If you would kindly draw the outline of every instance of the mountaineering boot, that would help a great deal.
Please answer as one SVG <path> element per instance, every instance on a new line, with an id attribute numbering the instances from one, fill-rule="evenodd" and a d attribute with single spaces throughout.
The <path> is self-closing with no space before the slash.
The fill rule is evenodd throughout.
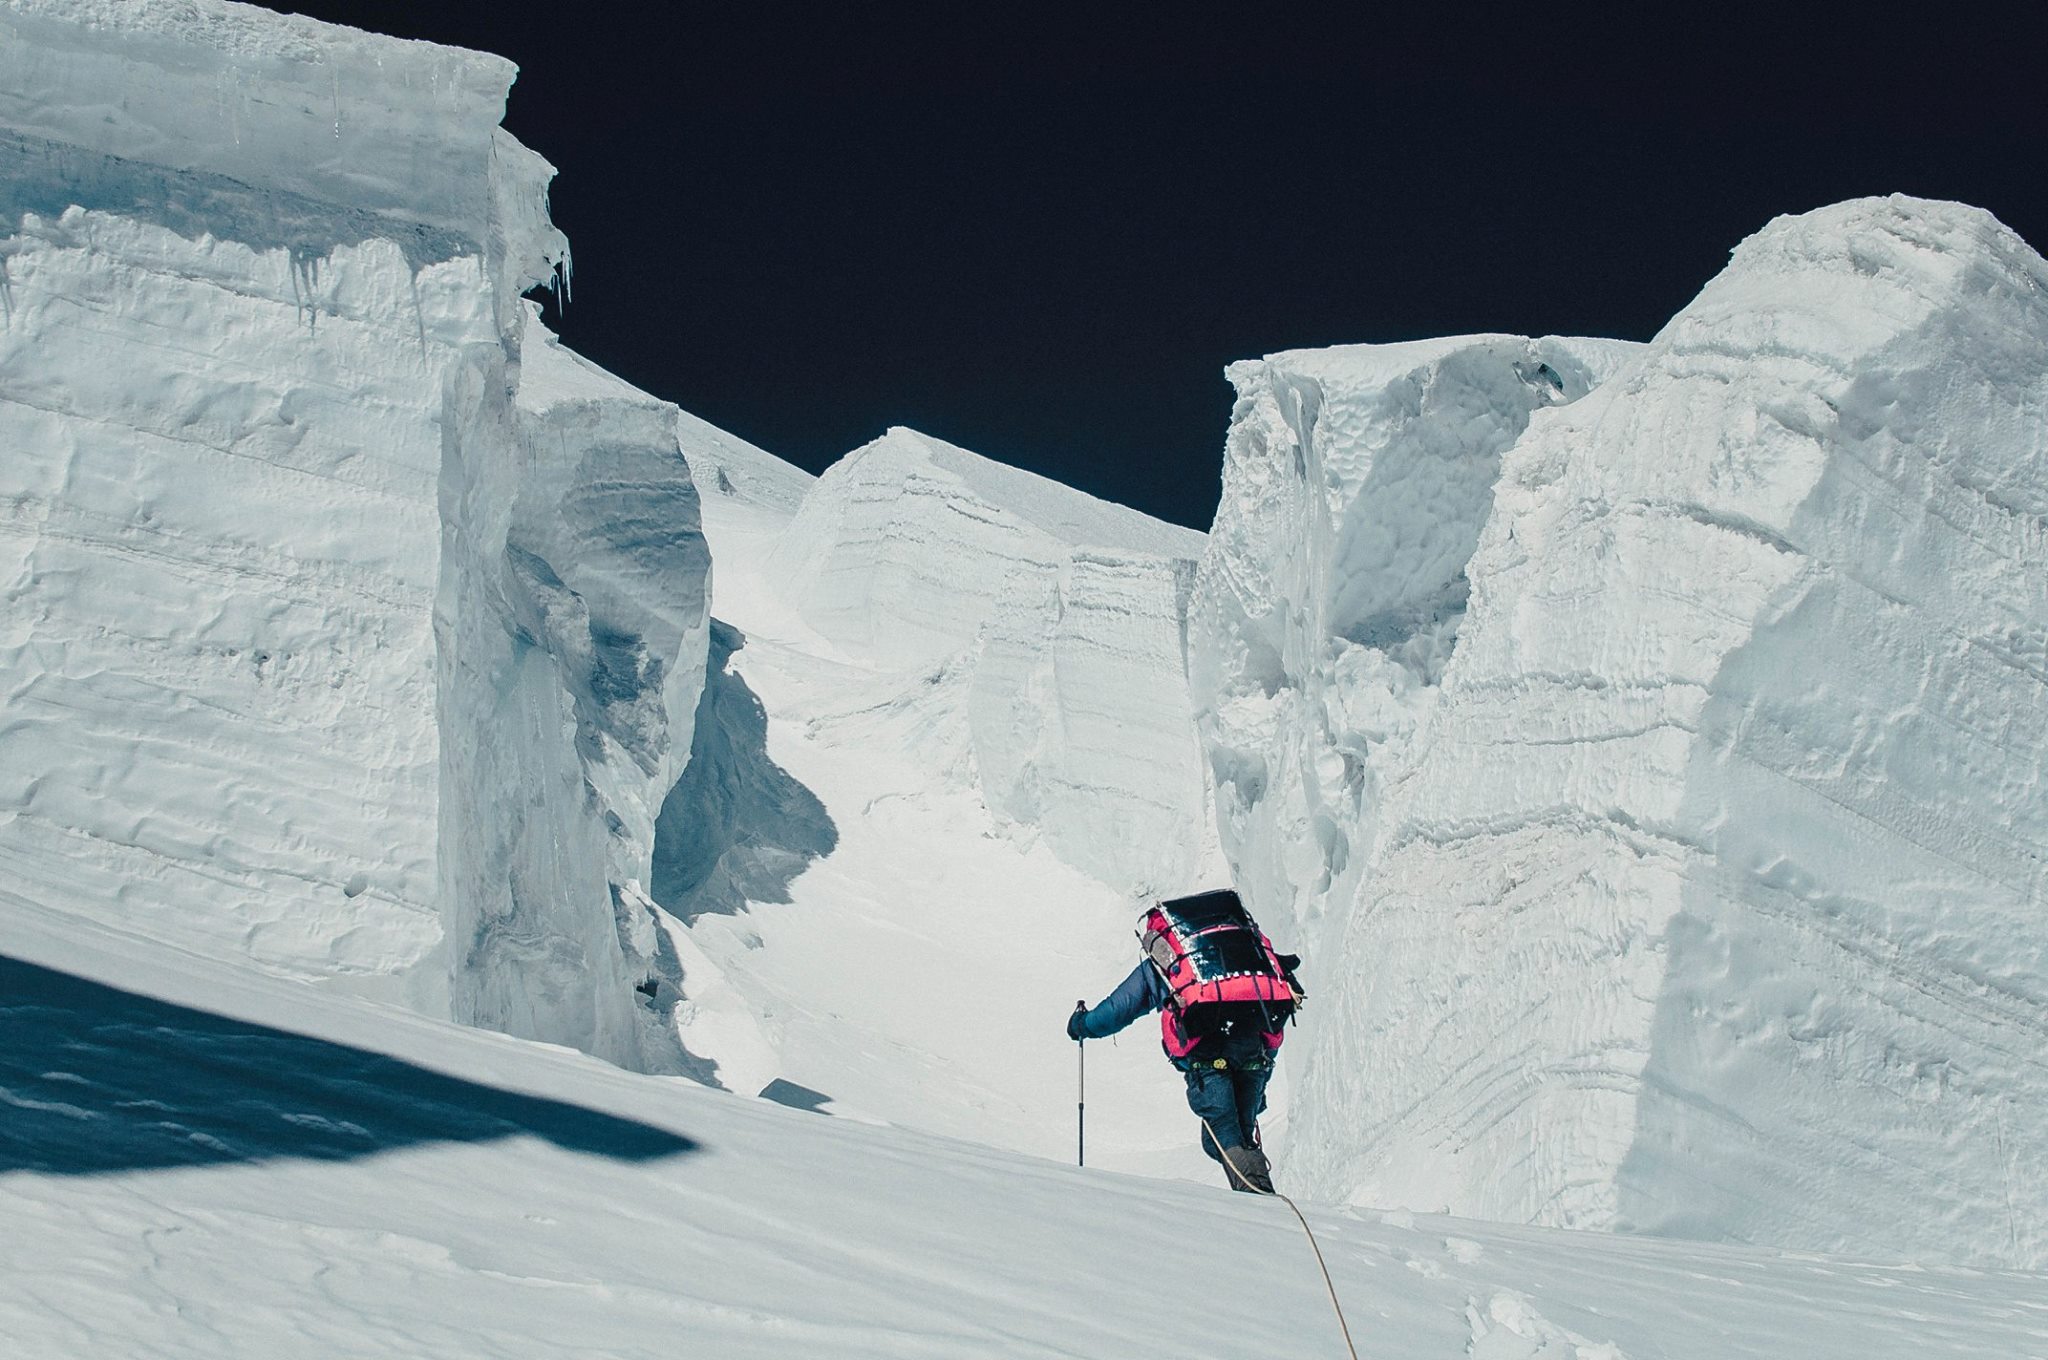
<path id="1" fill-rule="evenodd" d="M 1274 1186 L 1271 1180 L 1269 1163 L 1261 1150 L 1251 1146 L 1234 1146 L 1222 1151 L 1232 1190 L 1269 1194 L 1274 1193 Z"/>

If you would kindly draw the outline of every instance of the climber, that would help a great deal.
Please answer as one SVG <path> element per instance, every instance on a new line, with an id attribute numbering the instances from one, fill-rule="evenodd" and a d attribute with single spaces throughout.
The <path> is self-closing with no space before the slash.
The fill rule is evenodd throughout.
<path id="1" fill-rule="evenodd" d="M 1067 1021 L 1067 1036 L 1078 1041 L 1111 1036 L 1154 1009 L 1161 1012 L 1162 1047 L 1186 1080 L 1188 1104 L 1204 1125 L 1201 1137 L 1204 1152 L 1223 1166 L 1232 1189 L 1272 1194 L 1271 1168 L 1260 1146 L 1257 1119 L 1265 1107 L 1265 1091 L 1286 1025 L 1304 996 L 1294 975 L 1299 957 L 1277 953 L 1232 890 L 1222 890 L 1158 903 L 1147 910 L 1137 931 L 1144 958 L 1112 993 L 1094 1008 L 1079 1004 Z"/>

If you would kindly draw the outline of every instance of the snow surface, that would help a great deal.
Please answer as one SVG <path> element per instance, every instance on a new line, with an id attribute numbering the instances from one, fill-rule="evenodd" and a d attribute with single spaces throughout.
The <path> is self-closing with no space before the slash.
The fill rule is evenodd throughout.
<path id="1" fill-rule="evenodd" d="M 10 1109 L 0 1134 L 0 1327 L 19 1356 L 143 1354 L 221 1360 L 327 1353 L 446 1358 L 540 1354 L 603 1357 L 1119 1357 L 1163 1353 L 1321 1357 L 1343 1353 L 1334 1318 L 1301 1228 L 1278 1202 L 1055 1164 L 905 1131 L 874 1128 L 620 1070 L 581 1056 L 113 936 L 10 895 L 0 905 L 0 1094 Z M 2048 1355 L 2048 1276 L 1879 1266 L 1841 1259 L 1491 1225 L 1418 1215 L 1309 1210 L 1361 1355 L 1533 1360 L 1721 1360 L 1732 1355 L 1797 1355 L 1809 1360 Z M 1156 1260 L 1228 1244 L 1230 1299 L 1161 1304 Z"/>
<path id="2" fill-rule="evenodd" d="M 1200 1189 L 1051 1166 L 1071 1149 L 1076 1053 L 1058 1024 L 1128 970 L 1134 900 L 1236 878 L 1284 946 L 1302 947 L 1313 997 L 1265 1121 L 1283 1188 L 1354 1206 L 1313 1212 L 1366 1352 L 1507 1360 L 1744 1354 L 2048 1356 L 2042 1275 L 1867 1266 L 1852 1258 L 2042 1265 L 2048 1192 L 2042 684 L 2048 683 L 2048 265 L 1981 212 L 1911 200 L 1863 201 L 1772 224 L 1653 344 L 1495 336 L 1286 353 L 1241 366 L 1215 532 L 1195 535 L 899 428 L 814 479 L 562 349 L 520 295 L 568 263 L 544 204 L 550 167 L 497 129 L 510 64 L 208 0 L 0 0 L 0 749 L 0 1330 L 30 1353 L 671 1354 L 1143 1354 L 1164 1348 L 1155 1268 L 1102 1270 L 1125 1245 L 1232 1239 L 1235 1283 L 1264 1304 L 1217 1353 L 1333 1354 L 1337 1340 L 1299 1230 L 1275 1205 L 1220 1194 L 1148 1028 L 1088 1052 L 1090 1165 L 1205 1182 Z M 1805 1257 L 1379 1213 L 1386 1206 L 1826 1250 Z"/>
<path id="3" fill-rule="evenodd" d="M 1227 843 L 1257 903 L 1296 905 L 1327 978 L 1284 1159 L 1317 1196 L 1531 1221 L 1913 1257 L 2039 1265 L 2047 1257 L 2048 957 L 2043 638 L 2048 638 L 2048 265 L 1986 213 L 1894 197 L 1774 221 L 1639 356 L 1624 356 L 1588 396 L 1562 364 L 1561 407 L 1524 415 L 1513 341 L 1283 357 L 1240 371 L 1225 498 L 1199 594 L 1195 652 Z"/>
<path id="4" fill-rule="evenodd" d="M 1105 830 L 1003 799 L 986 771 L 1001 738 L 1024 723 L 1055 735 L 1097 724 L 1159 735 L 1156 744 L 1098 742 L 1100 788 L 1071 794 L 1084 807 L 1145 820 L 1166 839 L 1171 872 L 1225 872 L 1209 835 L 1180 650 L 1180 606 L 1168 589 L 1189 559 L 1136 553 L 1088 538 L 1198 551 L 1196 536 L 905 431 L 892 432 L 901 480 L 882 478 L 872 444 L 815 481 L 724 435 L 710 441 L 685 429 L 682 443 L 704 492 L 704 521 L 715 563 L 712 611 L 722 622 L 694 761 L 663 814 L 652 894 L 673 916 L 683 975 L 680 1029 L 689 1052 L 717 1062 L 716 1080 L 747 1094 L 781 1081 L 828 1098 L 831 1111 L 1055 1157 L 1072 1147 L 1077 1054 L 1059 1027 L 1081 991 L 1097 999 L 1136 961 L 1129 879 L 1148 868 Z M 1007 588 L 990 574 L 1039 570 L 1064 607 L 1008 613 L 999 604 L 953 625 L 952 653 L 906 665 L 893 649 L 814 628 L 781 568 L 810 525 L 859 515 L 881 526 L 869 548 L 834 539 L 819 555 L 847 593 L 896 609 L 889 574 L 945 573 L 992 596 Z M 1090 1110 L 1091 1162 L 1214 1180 L 1193 1143 L 1178 1085 L 1147 1027 L 1090 1049 L 1090 1085 L 1132 1094 Z M 1179 771 L 1178 807 L 1141 785 L 1160 767 Z M 1042 739 L 1030 757 L 1057 778 L 1059 750 Z M 1072 862 L 1092 847 L 1115 880 Z M 948 532 L 967 539 L 944 558 L 931 538 Z M 1066 526 L 1079 544 L 1037 527 Z M 1284 1080 L 1271 1124 L 1284 1119 Z M 1010 551 L 983 561 L 991 541 Z"/>

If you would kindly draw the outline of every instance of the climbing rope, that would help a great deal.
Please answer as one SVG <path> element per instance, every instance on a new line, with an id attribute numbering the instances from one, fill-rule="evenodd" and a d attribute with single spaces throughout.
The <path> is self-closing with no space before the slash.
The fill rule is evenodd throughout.
<path id="1" fill-rule="evenodd" d="M 1261 1191 L 1229 1163 L 1227 1156 L 1221 1159 L 1228 1175 L 1251 1192 L 1278 1198 L 1292 1210 L 1309 1240 L 1320 1270 L 1348 1352 L 1352 1360 L 1359 1359 L 1330 1274 L 1316 1238 L 1306 1218 L 1293 1200 L 1275 1189 Z M 1205 1117 L 1197 1115 L 1219 1153 L 1226 1151 Z"/>

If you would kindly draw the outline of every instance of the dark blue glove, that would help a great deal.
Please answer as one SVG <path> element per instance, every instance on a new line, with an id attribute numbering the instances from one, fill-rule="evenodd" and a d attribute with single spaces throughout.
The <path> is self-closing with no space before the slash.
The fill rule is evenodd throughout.
<path id="1" fill-rule="evenodd" d="M 1077 1007 L 1068 1018 L 1066 1026 L 1067 1038 L 1078 1041 L 1083 1040 L 1086 1036 L 1083 1026 L 1087 1012 L 1085 1007 Z"/>

